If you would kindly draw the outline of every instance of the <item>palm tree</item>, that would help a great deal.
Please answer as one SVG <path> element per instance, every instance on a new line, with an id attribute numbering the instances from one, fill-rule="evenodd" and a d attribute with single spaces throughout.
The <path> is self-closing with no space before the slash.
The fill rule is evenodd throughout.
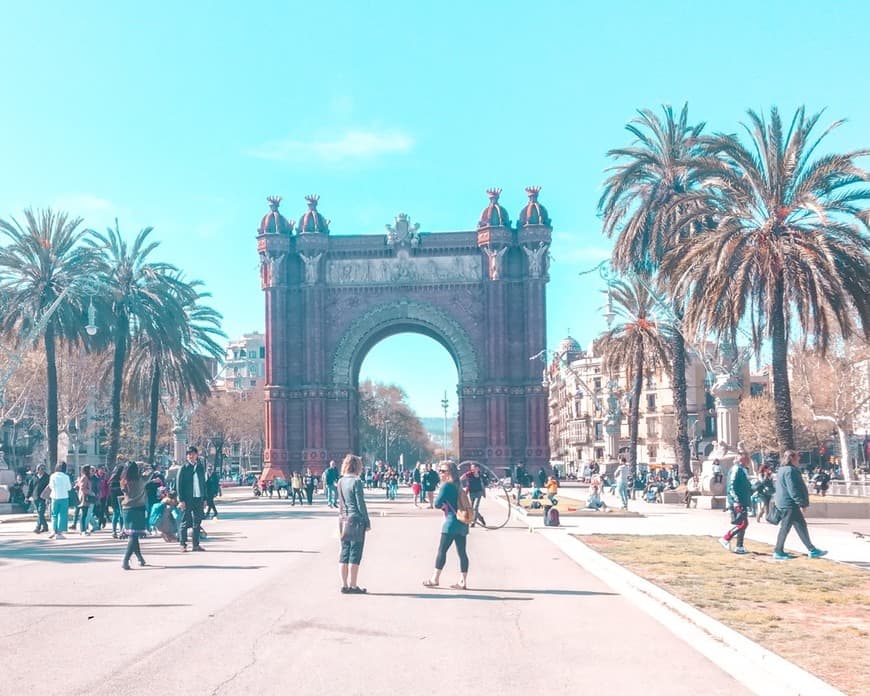
<path id="1" fill-rule="evenodd" d="M 183 282 L 179 280 L 177 267 L 167 263 L 149 261 L 148 257 L 160 243 L 147 241 L 154 228 L 149 227 L 141 230 L 130 247 L 122 237 L 116 219 L 114 228 L 109 228 L 105 235 L 94 232 L 92 244 L 101 254 L 102 275 L 106 278 L 107 291 L 105 297 L 112 323 L 110 335 L 113 346 L 110 437 L 107 461 L 110 466 L 117 460 L 121 434 L 121 410 L 125 368 L 131 339 L 146 336 L 152 344 L 173 345 L 186 318 L 183 303 L 185 290 Z"/>
<path id="2" fill-rule="evenodd" d="M 837 334 L 847 338 L 859 330 L 870 336 L 870 241 L 867 234 L 870 229 L 868 173 L 854 163 L 857 158 L 870 155 L 870 149 L 812 158 L 824 137 L 841 124 L 837 121 L 816 137 L 813 132 L 821 114 L 807 117 L 803 107 L 797 110 L 786 133 L 777 108 L 770 111 L 770 121 L 749 110 L 748 143 L 733 135 L 721 134 L 702 140 L 704 161 L 697 175 L 706 180 L 702 190 L 691 195 L 694 206 L 685 216 L 696 223 L 713 220 L 712 231 L 687 239 L 667 254 L 660 269 L 673 283 L 676 291 L 687 299 L 686 321 L 698 330 L 733 336 L 743 321 L 748 325 L 756 352 L 770 339 L 777 435 L 781 449 L 795 448 L 787 358 L 790 329 L 795 320 L 803 333 L 822 353 Z"/>
<path id="3" fill-rule="evenodd" d="M 0 221 L 0 231 L 9 243 L 0 249 L 0 281 L 6 306 L 0 321 L 0 329 L 6 335 L 12 337 L 19 348 L 26 348 L 42 334 L 46 357 L 47 389 L 46 424 L 49 466 L 53 469 L 58 461 L 58 396 L 56 346 L 58 340 L 77 343 L 84 335 L 83 306 L 81 284 L 94 275 L 95 256 L 90 248 L 80 244 L 86 232 L 78 229 L 82 219 L 69 217 L 67 213 L 47 209 L 35 211 L 27 208 L 24 212 L 24 225 L 14 219 Z"/>
<path id="4" fill-rule="evenodd" d="M 185 282 L 180 275 L 175 279 L 185 285 L 184 297 L 180 299 L 185 312 L 185 322 L 176 326 L 177 332 L 176 340 L 171 343 L 154 341 L 149 334 L 144 335 L 132 345 L 127 370 L 126 384 L 132 401 L 139 405 L 147 405 L 150 416 L 148 463 L 153 464 L 155 458 L 158 420 L 161 395 L 165 392 L 176 401 L 188 403 L 211 395 L 212 376 L 207 359 L 221 360 L 223 350 L 217 339 L 226 337 L 220 329 L 221 314 L 199 302 L 210 297 L 210 293 L 198 292 L 201 281 Z"/>
<path id="5" fill-rule="evenodd" d="M 698 141 L 705 124 L 689 125 L 687 104 L 683 106 L 677 117 L 670 105 L 664 105 L 660 117 L 650 110 L 643 110 L 625 127 L 637 140 L 629 147 L 610 150 L 607 155 L 617 161 L 609 171 L 598 206 L 603 218 L 603 233 L 609 237 L 616 236 L 612 259 L 613 267 L 621 273 L 655 274 L 666 253 L 677 245 L 692 230 L 679 222 L 685 215 L 685 194 L 698 188 L 699 184 L 694 163 L 698 153 Z M 692 475 L 689 439 L 686 370 L 686 341 L 680 329 L 683 312 L 681 304 L 671 301 L 675 330 L 671 331 L 673 367 L 672 387 L 676 433 L 676 459 L 681 476 L 687 480 Z"/>
<path id="6" fill-rule="evenodd" d="M 639 408 L 645 370 L 658 365 L 670 373 L 670 343 L 668 334 L 657 324 L 652 314 L 655 302 L 645 282 L 641 282 L 635 277 L 629 277 L 629 281 L 615 281 L 610 288 L 615 313 L 622 321 L 603 335 L 596 344 L 596 353 L 604 354 L 604 369 L 609 374 L 617 374 L 625 370 L 630 389 L 629 432 L 630 447 L 629 462 L 634 472 L 637 461 L 637 452 Z"/>

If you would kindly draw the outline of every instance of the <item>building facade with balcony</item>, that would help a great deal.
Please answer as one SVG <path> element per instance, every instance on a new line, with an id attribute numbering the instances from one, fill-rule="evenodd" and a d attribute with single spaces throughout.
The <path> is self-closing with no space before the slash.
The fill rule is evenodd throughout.
<path id="1" fill-rule="evenodd" d="M 615 459 L 607 449 L 607 401 L 612 381 L 621 398 L 622 416 L 618 436 L 618 451 L 625 452 L 629 446 L 628 427 L 628 396 L 630 385 L 626 370 L 611 376 L 604 371 L 604 356 L 596 353 L 594 343 L 585 351 L 574 338 L 567 337 L 558 346 L 544 376 L 549 388 L 549 402 L 550 451 L 553 461 L 566 473 L 582 474 L 585 465 L 595 461 L 601 464 L 614 463 Z M 676 433 L 671 379 L 662 367 L 652 367 L 646 371 L 639 409 L 640 415 L 638 429 L 637 462 L 647 464 L 672 465 L 676 460 L 674 445 Z M 715 404 L 708 390 L 713 378 L 697 355 L 690 355 L 687 361 L 687 402 L 689 418 L 689 432 L 693 457 L 703 457 L 712 447 L 716 434 Z"/>
<path id="2" fill-rule="evenodd" d="M 250 332 L 228 344 L 222 374 L 216 381 L 217 388 L 227 391 L 248 391 L 264 384 L 265 372 L 265 335 L 260 332 Z"/>

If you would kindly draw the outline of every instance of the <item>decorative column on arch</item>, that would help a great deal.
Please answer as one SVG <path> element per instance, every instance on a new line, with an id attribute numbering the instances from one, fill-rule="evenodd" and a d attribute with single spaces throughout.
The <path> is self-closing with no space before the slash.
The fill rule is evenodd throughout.
<path id="1" fill-rule="evenodd" d="M 302 271 L 301 304 L 305 319 L 302 326 L 303 340 L 303 367 L 302 380 L 304 427 L 301 463 L 304 468 L 311 468 L 318 476 L 328 465 L 325 427 L 326 421 L 326 407 L 327 377 L 325 363 L 325 341 L 323 333 L 327 322 L 325 306 L 325 270 L 329 241 L 329 221 L 317 209 L 319 197 L 316 193 L 305 197 L 308 209 L 300 218 L 296 228 L 296 251 L 299 255 Z"/>
<path id="2" fill-rule="evenodd" d="M 278 210 L 281 200 L 279 196 L 271 196 L 267 199 L 270 210 L 261 220 L 257 236 L 257 248 L 260 259 L 261 287 L 265 294 L 265 443 L 262 478 L 267 481 L 276 478 L 289 478 L 288 449 L 287 445 L 288 427 L 288 363 L 286 327 L 286 317 L 289 300 L 288 294 L 287 261 L 292 245 L 293 223 L 286 220 Z"/>
<path id="3" fill-rule="evenodd" d="M 546 209 L 538 201 L 540 186 L 530 186 L 525 189 L 528 196 L 528 202 L 519 213 L 517 223 L 517 240 L 525 258 L 523 279 L 525 294 L 526 320 L 525 355 L 534 356 L 546 347 L 546 284 L 548 280 L 548 251 L 552 236 L 551 221 Z M 536 470 L 540 467 L 549 468 L 549 440 L 547 392 L 541 385 L 535 361 L 528 361 L 526 369 L 528 414 L 526 460 L 527 470 Z"/>
<path id="4" fill-rule="evenodd" d="M 508 334 L 507 291 L 505 280 L 508 269 L 506 258 L 510 249 L 515 243 L 508 213 L 499 203 L 500 188 L 487 189 L 489 204 L 482 212 L 478 222 L 477 243 L 486 258 L 486 304 L 487 308 L 486 355 L 487 430 L 488 436 L 485 458 L 496 472 L 511 467 L 512 451 L 509 436 L 509 401 L 508 352 L 507 338 Z"/>

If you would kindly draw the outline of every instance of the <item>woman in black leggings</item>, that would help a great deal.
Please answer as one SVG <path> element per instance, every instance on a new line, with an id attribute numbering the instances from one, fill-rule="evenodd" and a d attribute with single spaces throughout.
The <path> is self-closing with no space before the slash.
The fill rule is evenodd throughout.
<path id="1" fill-rule="evenodd" d="M 459 476 L 457 466 L 451 462 L 444 461 L 438 465 L 438 472 L 441 483 L 434 501 L 434 506 L 443 510 L 444 514 L 444 520 L 433 572 L 431 577 L 422 584 L 427 587 L 438 587 L 441 573 L 446 563 L 446 555 L 451 545 L 455 544 L 460 563 L 460 580 L 450 587 L 465 590 L 469 563 L 466 547 L 467 536 L 469 529 L 468 525 L 458 520 L 456 514 L 458 506 L 459 488 Z"/>

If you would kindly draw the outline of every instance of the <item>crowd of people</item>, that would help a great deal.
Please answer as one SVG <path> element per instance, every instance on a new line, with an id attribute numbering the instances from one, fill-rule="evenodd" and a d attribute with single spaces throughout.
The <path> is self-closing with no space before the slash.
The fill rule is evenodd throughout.
<path id="1" fill-rule="evenodd" d="M 48 474 L 44 465 L 39 465 L 34 473 L 27 472 L 22 476 L 23 502 L 32 505 L 36 515 L 35 535 L 48 532 L 48 539 L 61 540 L 71 532 L 87 536 L 111 527 L 112 537 L 127 541 L 122 567 L 130 569 L 129 560 L 135 555 L 141 566 L 146 564 L 138 540 L 147 535 L 161 536 L 166 542 L 179 542 L 182 551 L 187 551 L 189 537 L 194 551 L 205 551 L 200 543 L 202 519 L 219 518 L 215 498 L 221 495 L 219 474 L 200 458 L 196 447 L 188 447 L 184 464 L 172 467 L 165 473 L 158 464 L 151 466 L 132 461 L 120 462 L 110 471 L 85 465 L 76 473 L 69 471 L 67 462 L 61 462 L 53 473 Z"/>

